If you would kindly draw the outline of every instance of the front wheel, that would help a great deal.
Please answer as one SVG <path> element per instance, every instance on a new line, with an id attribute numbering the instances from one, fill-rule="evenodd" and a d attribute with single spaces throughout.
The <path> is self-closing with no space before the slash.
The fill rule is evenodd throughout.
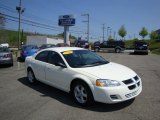
<path id="1" fill-rule="evenodd" d="M 74 83 L 72 87 L 72 92 L 71 90 L 73 98 L 77 104 L 78 104 L 82 106 L 88 106 L 92 104 L 93 104 L 94 101 L 92 93 L 90 89 L 87 84 L 81 81 L 77 81 L 79 82 Z"/>

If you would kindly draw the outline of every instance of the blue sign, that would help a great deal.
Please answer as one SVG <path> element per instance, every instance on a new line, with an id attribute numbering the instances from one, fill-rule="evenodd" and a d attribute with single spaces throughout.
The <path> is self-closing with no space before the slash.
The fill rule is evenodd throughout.
<path id="1" fill-rule="evenodd" d="M 75 24 L 75 17 L 72 15 L 61 15 L 63 16 L 59 16 L 58 25 L 61 26 L 74 26 Z"/>
<path id="2" fill-rule="evenodd" d="M 61 26 L 74 26 L 75 24 L 75 19 L 59 19 L 58 25 Z"/>

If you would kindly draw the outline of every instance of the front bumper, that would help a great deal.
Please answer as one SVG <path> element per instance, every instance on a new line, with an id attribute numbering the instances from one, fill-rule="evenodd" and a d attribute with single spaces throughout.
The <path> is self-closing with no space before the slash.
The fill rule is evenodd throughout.
<path id="1" fill-rule="evenodd" d="M 106 103 L 110 104 L 115 103 L 126 101 L 136 97 L 137 96 L 141 93 L 142 89 L 142 84 L 140 80 L 140 85 L 135 88 L 131 90 L 127 87 L 129 86 L 124 85 L 115 87 L 100 87 L 94 86 L 93 94 L 95 101 L 102 102 L 102 103 Z"/>
<path id="2" fill-rule="evenodd" d="M 144 53 L 148 53 L 148 50 L 135 50 L 133 51 L 138 53 L 139 52 Z"/>

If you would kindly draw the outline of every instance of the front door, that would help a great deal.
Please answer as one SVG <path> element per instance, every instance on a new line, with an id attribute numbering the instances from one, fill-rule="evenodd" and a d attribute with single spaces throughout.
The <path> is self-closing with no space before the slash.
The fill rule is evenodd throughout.
<path id="1" fill-rule="evenodd" d="M 60 66 L 56 66 L 56 62 L 57 64 L 58 62 L 63 64 L 65 65 L 64 61 L 63 60 L 59 54 L 55 52 L 50 52 L 48 57 L 48 61 L 46 65 L 45 72 L 46 70 L 46 79 L 48 82 L 49 83 L 53 86 L 63 90 L 68 91 L 69 89 L 69 85 L 72 77 L 72 73 L 70 71 L 67 67 L 65 68 Z"/>

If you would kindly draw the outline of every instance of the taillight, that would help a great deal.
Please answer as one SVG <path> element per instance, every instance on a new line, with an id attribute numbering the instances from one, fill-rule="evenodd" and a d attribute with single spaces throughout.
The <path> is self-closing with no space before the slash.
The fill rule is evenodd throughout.
<path id="1" fill-rule="evenodd" d="M 26 51 L 22 51 L 21 54 L 26 54 L 28 52 Z"/>

